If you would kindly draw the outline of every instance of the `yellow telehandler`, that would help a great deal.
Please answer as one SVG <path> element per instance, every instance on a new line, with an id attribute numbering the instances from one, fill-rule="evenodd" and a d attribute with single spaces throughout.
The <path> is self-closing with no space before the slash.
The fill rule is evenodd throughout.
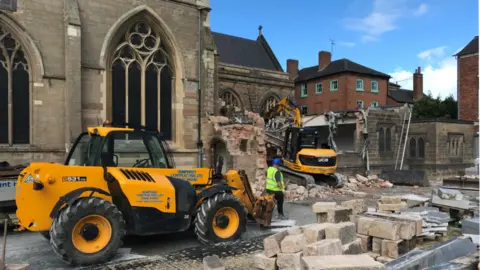
<path id="1" fill-rule="evenodd" d="M 197 237 L 203 244 L 212 244 L 238 239 L 245 230 L 248 217 L 256 220 L 260 225 L 270 226 L 272 212 L 275 205 L 272 197 L 268 195 L 260 197 L 254 196 L 248 179 L 244 171 L 230 170 L 222 176 L 221 171 L 222 162 L 215 168 L 202 168 L 182 169 L 174 168 L 174 162 L 167 144 L 157 130 L 150 130 L 144 127 L 133 127 L 127 124 L 117 125 L 107 123 L 102 126 L 88 128 L 88 132 L 80 134 L 68 155 L 65 164 L 43 163 L 32 163 L 22 171 L 17 180 L 16 193 L 17 215 L 21 226 L 31 231 L 41 232 L 45 237 L 49 238 L 54 251 L 66 262 L 72 265 L 89 265 L 103 263 L 113 258 L 122 244 L 122 239 L 126 234 L 149 235 L 184 231 L 193 227 Z"/>

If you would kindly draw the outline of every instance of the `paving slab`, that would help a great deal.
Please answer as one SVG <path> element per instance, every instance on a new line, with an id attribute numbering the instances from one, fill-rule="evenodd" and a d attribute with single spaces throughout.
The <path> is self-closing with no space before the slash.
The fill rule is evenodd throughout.
<path id="1" fill-rule="evenodd" d="M 307 256 L 302 258 L 304 265 L 306 270 L 384 270 L 385 266 L 381 263 L 377 262 L 369 256 L 365 254 L 359 255 L 343 255 L 321 256 Z"/>
<path id="2" fill-rule="evenodd" d="M 480 233 L 479 229 L 480 227 L 480 219 L 479 217 L 475 217 L 475 218 L 464 220 L 462 222 L 462 233 L 465 234 L 472 234 L 479 235 Z"/>

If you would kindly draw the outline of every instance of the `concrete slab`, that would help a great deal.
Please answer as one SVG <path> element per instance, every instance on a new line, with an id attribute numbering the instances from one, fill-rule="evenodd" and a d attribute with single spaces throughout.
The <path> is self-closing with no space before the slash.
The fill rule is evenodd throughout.
<path id="1" fill-rule="evenodd" d="M 475 217 L 475 218 L 464 220 L 462 222 L 462 233 L 465 234 L 472 234 L 479 235 L 480 233 L 480 219 L 479 217 Z"/>
<path id="2" fill-rule="evenodd" d="M 306 270 L 371 270 L 384 270 L 385 266 L 381 263 L 377 262 L 369 256 L 365 254 L 359 255 L 343 255 L 321 256 L 307 256 L 302 258 L 304 265 Z"/>

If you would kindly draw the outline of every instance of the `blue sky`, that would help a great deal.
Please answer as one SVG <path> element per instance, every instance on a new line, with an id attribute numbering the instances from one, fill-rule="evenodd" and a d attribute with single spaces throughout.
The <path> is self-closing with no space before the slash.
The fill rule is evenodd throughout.
<path id="1" fill-rule="evenodd" d="M 295 1 L 279 0 L 244 0 L 240 1 L 226 0 L 211 0 L 211 27 L 214 31 L 256 40 L 259 25 L 263 26 L 263 33 L 284 69 L 286 60 L 290 58 L 299 60 L 300 68 L 316 65 L 318 51 L 323 50 L 331 51 L 330 39 L 335 40 L 332 59 L 347 58 L 358 63 L 391 75 L 393 81 L 402 80 L 398 83 L 408 89 L 412 89 L 412 74 L 417 67 L 421 66 L 424 76 L 424 92 L 430 91 L 435 95 L 446 96 L 451 93 L 456 94 L 456 61 L 452 55 L 468 43 L 479 31 L 478 0 L 339 0 L 335 1 L 319 0 L 299 0 Z"/>

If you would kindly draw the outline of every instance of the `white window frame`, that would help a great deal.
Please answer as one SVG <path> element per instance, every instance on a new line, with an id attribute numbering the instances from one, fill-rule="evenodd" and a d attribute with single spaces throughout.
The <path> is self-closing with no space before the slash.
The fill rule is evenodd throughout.
<path id="1" fill-rule="evenodd" d="M 356 91 L 364 91 L 364 80 L 362 79 L 356 79 Z M 358 87 L 358 83 L 361 82 L 361 88 Z"/>
<path id="2" fill-rule="evenodd" d="M 371 92 L 378 93 L 379 91 L 379 85 L 377 80 L 372 80 L 371 83 Z M 373 84 L 376 83 L 376 89 L 374 89 Z"/>
<path id="3" fill-rule="evenodd" d="M 338 91 L 338 80 L 330 80 L 330 91 Z M 333 83 L 336 82 L 336 88 L 333 88 Z"/>
<path id="4" fill-rule="evenodd" d="M 315 93 L 317 94 L 321 94 L 323 91 L 323 86 L 321 82 L 319 84 L 318 82 L 315 86 Z M 320 91 L 318 91 L 319 85 L 320 87 Z"/>
<path id="5" fill-rule="evenodd" d="M 372 101 L 371 104 L 371 106 L 377 108 L 375 107 L 379 107 L 379 102 L 377 101 Z"/>
<path id="6" fill-rule="evenodd" d="M 309 96 L 308 95 L 308 90 L 307 83 L 302 83 L 301 86 L 301 90 L 300 88 L 301 92 L 300 90 L 301 94 L 300 92 L 302 98 L 305 97 Z M 304 95 L 304 91 L 305 89 L 305 93 Z"/>
<path id="7" fill-rule="evenodd" d="M 362 100 L 357 100 L 356 103 L 357 106 L 360 101 L 361 103 L 361 107 L 363 110 L 364 106 L 364 101 Z"/>

